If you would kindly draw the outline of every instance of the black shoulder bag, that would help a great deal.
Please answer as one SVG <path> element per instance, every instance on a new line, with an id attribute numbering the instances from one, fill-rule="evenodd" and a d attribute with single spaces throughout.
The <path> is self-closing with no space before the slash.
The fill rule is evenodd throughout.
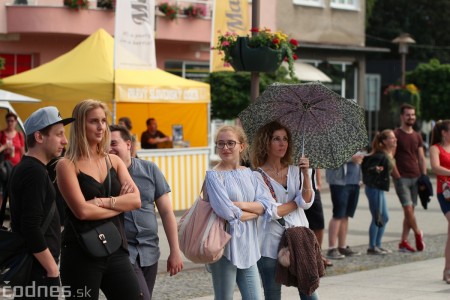
<path id="1" fill-rule="evenodd" d="M 33 263 L 33 255 L 29 252 L 24 239 L 21 233 L 3 230 L 0 230 L 0 286 L 7 286 L 11 287 L 18 286 L 24 286 L 28 284 Z M 56 209 L 56 204 L 54 201 L 41 228 L 42 235 L 46 233 Z"/>
<path id="2" fill-rule="evenodd" d="M 118 250 L 122 243 L 122 238 L 117 228 L 112 221 L 108 221 L 104 223 L 93 228 L 88 231 L 80 233 L 78 232 L 72 222 L 70 222 L 72 228 L 77 236 L 78 240 L 80 244 L 87 254 L 93 257 L 106 257 Z M 110 167 L 107 159 L 105 157 L 108 171 L 108 187 L 107 196 L 110 197 L 111 189 L 111 180 Z"/>

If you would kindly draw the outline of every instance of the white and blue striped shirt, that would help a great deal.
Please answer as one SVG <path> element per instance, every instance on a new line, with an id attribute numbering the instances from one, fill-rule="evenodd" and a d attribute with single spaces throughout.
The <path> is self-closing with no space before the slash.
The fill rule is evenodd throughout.
<path id="1" fill-rule="evenodd" d="M 229 259 L 231 263 L 240 269 L 245 269 L 255 265 L 261 256 L 258 243 L 257 228 L 257 223 L 256 219 L 243 222 L 239 220 L 242 215 L 242 210 L 233 204 L 234 201 L 243 202 L 251 202 L 258 201 L 265 209 L 269 207 L 269 203 L 273 201 L 269 191 L 256 178 L 252 171 L 248 168 L 244 168 L 228 171 L 219 171 L 215 170 L 207 171 L 206 176 L 206 187 L 209 200 L 212 207 L 216 214 L 228 222 L 231 239 L 225 248 L 224 253 L 225 257 Z"/>

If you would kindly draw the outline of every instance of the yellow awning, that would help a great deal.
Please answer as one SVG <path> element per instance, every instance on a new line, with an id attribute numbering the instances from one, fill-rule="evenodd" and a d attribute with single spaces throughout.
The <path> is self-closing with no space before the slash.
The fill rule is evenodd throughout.
<path id="1" fill-rule="evenodd" d="M 48 101 L 80 101 L 88 98 L 92 98 L 111 103 L 113 98 L 118 102 L 161 102 L 182 103 L 197 102 L 210 103 L 210 90 L 208 84 L 180 77 L 159 69 L 150 71 L 136 70 L 117 70 L 115 76 L 113 67 L 114 40 L 104 29 L 99 29 L 72 50 L 47 63 L 36 68 L 19 74 L 4 78 L 1 87 L 3 89 Z"/>

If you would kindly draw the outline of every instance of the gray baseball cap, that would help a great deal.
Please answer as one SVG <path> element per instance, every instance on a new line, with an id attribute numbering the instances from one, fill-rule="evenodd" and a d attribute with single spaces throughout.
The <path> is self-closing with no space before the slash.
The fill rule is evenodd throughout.
<path id="1" fill-rule="evenodd" d="M 58 123 L 62 123 L 63 125 L 67 125 L 75 120 L 74 118 L 70 118 L 62 119 L 60 114 L 57 108 L 53 106 L 47 106 L 49 107 L 44 107 L 37 110 L 31 114 L 24 124 L 24 127 L 26 135 L 30 135 L 37 131 L 41 130 L 47 127 Z"/>

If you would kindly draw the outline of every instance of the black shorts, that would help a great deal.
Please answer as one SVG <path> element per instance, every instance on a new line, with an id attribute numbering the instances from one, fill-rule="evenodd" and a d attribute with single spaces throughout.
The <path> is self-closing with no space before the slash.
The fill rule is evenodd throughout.
<path id="1" fill-rule="evenodd" d="M 314 203 L 313 204 L 309 209 L 305 210 L 305 213 L 309 223 L 309 228 L 312 230 L 321 230 L 325 228 L 324 219 L 323 209 L 321 200 L 320 193 L 321 192 L 317 191 L 315 193 Z"/>

